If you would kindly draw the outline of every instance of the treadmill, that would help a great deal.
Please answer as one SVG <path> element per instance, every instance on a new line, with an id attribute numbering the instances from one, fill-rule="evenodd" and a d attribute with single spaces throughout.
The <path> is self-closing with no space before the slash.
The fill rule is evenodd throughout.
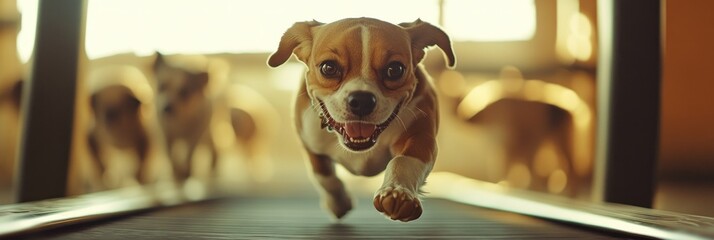
<path id="1" fill-rule="evenodd" d="M 444 172 L 435 172 L 430 176 L 425 203 L 427 211 L 420 219 L 409 223 L 388 221 L 373 209 L 370 196 L 360 195 L 354 210 L 342 221 L 331 220 L 321 209 L 316 195 L 263 195 L 225 191 L 217 188 L 198 197 L 177 186 L 143 186 L 72 196 L 65 196 L 75 92 L 78 75 L 85 61 L 82 52 L 86 0 L 53 1 L 42 0 L 39 6 L 38 30 L 32 74 L 24 95 L 25 125 L 22 142 L 18 194 L 19 204 L 0 205 L 0 238 L 17 239 L 59 238 L 64 239 L 195 239 L 199 238 L 248 239 L 265 238 L 274 239 L 523 239 L 569 238 L 622 239 L 714 239 L 714 219 L 651 209 L 653 195 L 659 109 L 660 50 L 660 1 L 640 0 L 598 0 L 600 36 L 598 79 L 599 108 L 597 161 L 594 192 L 601 201 L 587 202 L 534 192 L 513 189 Z"/>

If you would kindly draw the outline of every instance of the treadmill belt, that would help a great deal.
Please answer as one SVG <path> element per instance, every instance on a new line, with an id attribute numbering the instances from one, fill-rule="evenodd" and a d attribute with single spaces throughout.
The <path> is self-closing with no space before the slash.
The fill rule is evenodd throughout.
<path id="1" fill-rule="evenodd" d="M 566 225 L 511 213 L 480 208 L 438 199 L 428 199 L 424 200 L 425 212 L 420 219 L 409 223 L 394 222 L 383 217 L 374 209 L 369 199 L 362 199 L 356 204 L 356 208 L 339 223 L 333 222 L 319 206 L 317 198 L 299 197 L 297 198 L 228 198 L 142 212 L 120 217 L 24 235 L 27 239 L 48 238 L 75 239 L 189 239 L 209 238 L 224 239 L 258 239 L 262 238 L 279 239 L 394 239 L 402 238 L 423 239 L 533 239 L 561 238 L 594 239 L 631 238 L 633 236 L 624 236 Z"/>

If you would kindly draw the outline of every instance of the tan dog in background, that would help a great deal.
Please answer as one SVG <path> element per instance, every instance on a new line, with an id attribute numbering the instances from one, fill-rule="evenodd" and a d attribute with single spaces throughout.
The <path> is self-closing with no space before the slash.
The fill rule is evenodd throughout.
<path id="1" fill-rule="evenodd" d="M 274 134 L 275 124 L 278 118 L 272 106 L 259 94 L 248 87 L 228 82 L 228 66 L 226 62 L 199 55 L 179 55 L 167 57 L 158 53 L 153 65 L 155 84 L 155 102 L 158 112 L 158 119 L 162 129 L 167 151 L 170 157 L 174 171 L 175 178 L 181 182 L 194 175 L 191 170 L 194 166 L 194 153 L 201 144 L 210 151 L 210 173 L 215 176 L 219 158 L 234 150 L 244 159 L 254 180 L 265 180 L 272 172 L 267 152 L 268 142 Z M 184 142 L 184 147 L 180 146 L 179 142 Z"/>
<path id="2" fill-rule="evenodd" d="M 385 177 L 382 187 L 376 192 L 373 203 L 376 209 L 393 220 L 410 221 L 419 218 L 423 211 L 419 196 L 421 188 L 434 165 L 437 153 L 436 138 L 439 120 L 436 93 L 423 67 L 419 64 L 425 55 L 424 48 L 435 45 L 442 49 L 451 67 L 456 64 L 449 37 L 442 30 L 421 20 L 396 25 L 370 18 L 343 19 L 326 25 L 318 22 L 298 22 L 286 31 L 281 39 L 278 49 L 268 60 L 269 66 L 276 67 L 286 62 L 293 52 L 308 68 L 298 94 L 295 109 L 295 123 L 312 167 L 315 179 L 322 188 L 323 202 L 336 218 L 341 218 L 352 209 L 352 201 L 342 182 L 335 174 L 334 163 L 339 163 L 355 175 L 373 176 L 385 171 Z"/>
<path id="3" fill-rule="evenodd" d="M 138 68 L 126 66 L 110 66 L 93 71 L 90 77 L 90 103 L 93 120 L 93 124 L 88 133 L 87 144 L 99 175 L 102 179 L 102 188 L 115 188 L 127 185 L 127 181 L 135 181 L 139 183 L 146 183 L 149 177 L 147 172 L 148 164 L 147 160 L 149 149 L 153 143 L 149 139 L 144 109 L 146 105 L 150 100 L 150 91 L 147 79 Z"/>

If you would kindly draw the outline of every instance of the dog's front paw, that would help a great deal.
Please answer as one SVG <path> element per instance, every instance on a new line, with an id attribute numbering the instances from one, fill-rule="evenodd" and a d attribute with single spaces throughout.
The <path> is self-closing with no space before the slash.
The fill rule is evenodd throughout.
<path id="1" fill-rule="evenodd" d="M 422 213 L 422 207 L 417 195 L 402 187 L 384 187 L 379 190 L 374 198 L 373 203 L 377 210 L 393 220 L 397 220 L 405 222 L 414 220 L 420 217 Z"/>
<path id="2" fill-rule="evenodd" d="M 353 207 L 351 198 L 345 194 L 344 196 L 334 197 L 332 195 L 328 195 L 322 198 L 322 203 L 323 207 L 330 211 L 336 219 L 340 219 L 346 215 Z"/>

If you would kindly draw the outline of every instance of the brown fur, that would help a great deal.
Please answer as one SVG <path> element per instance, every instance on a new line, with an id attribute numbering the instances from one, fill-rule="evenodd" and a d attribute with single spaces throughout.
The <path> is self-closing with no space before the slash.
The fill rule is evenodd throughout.
<path id="1" fill-rule="evenodd" d="M 421 110 L 418 114 L 430 115 L 427 117 L 420 118 L 411 124 L 407 129 L 398 139 L 392 147 L 392 152 L 396 155 L 402 155 L 413 156 L 422 161 L 428 161 L 436 158 L 436 137 L 439 121 L 438 106 L 436 102 L 436 94 L 430 81 L 427 81 L 421 70 L 417 75 L 422 84 L 418 84 L 414 94 L 424 96 L 423 100 L 416 106 Z"/>

